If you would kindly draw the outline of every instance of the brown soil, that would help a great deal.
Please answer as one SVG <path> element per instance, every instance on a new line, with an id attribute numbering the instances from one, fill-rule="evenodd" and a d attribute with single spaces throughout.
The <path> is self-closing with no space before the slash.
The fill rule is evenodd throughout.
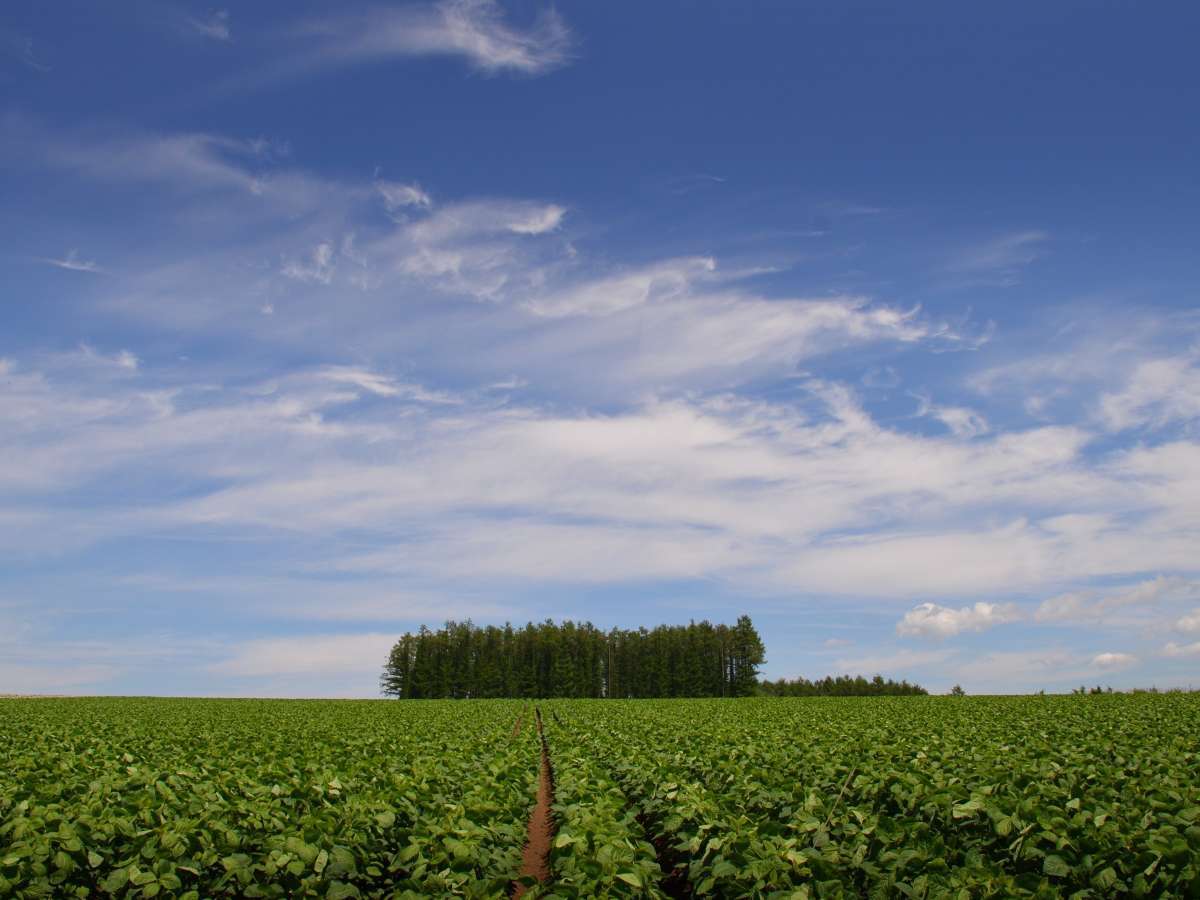
<path id="1" fill-rule="evenodd" d="M 553 770 L 543 730 L 540 709 L 535 709 L 535 717 L 541 748 L 540 772 L 536 803 L 531 812 L 527 828 L 527 842 L 524 849 L 520 877 L 531 876 L 544 884 L 550 877 L 549 856 L 554 837 L 555 827 L 551 808 L 554 798 Z M 512 897 L 521 898 L 526 889 L 524 884 L 514 883 Z"/>
<path id="2" fill-rule="evenodd" d="M 515 720 L 511 735 L 513 738 L 517 737 L 520 733 L 523 721 L 523 716 L 519 713 Z"/>

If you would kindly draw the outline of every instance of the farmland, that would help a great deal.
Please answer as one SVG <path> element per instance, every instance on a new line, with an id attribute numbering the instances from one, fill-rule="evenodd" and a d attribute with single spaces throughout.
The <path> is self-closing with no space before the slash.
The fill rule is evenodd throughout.
<path id="1" fill-rule="evenodd" d="M 1173 694 L 998 698 L 925 697 L 624 701 L 301 701 L 60 698 L 0 700 L 0 896 L 230 897 L 507 896 L 518 883 L 526 896 L 903 897 L 964 896 L 1199 896 L 1200 874 L 1200 696 Z M 543 883 L 522 872 L 530 815 L 538 793 L 543 734 L 553 774 L 552 822 Z"/>

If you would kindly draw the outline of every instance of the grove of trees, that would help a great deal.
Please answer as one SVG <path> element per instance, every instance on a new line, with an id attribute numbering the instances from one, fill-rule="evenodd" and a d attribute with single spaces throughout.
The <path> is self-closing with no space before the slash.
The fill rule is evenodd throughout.
<path id="1" fill-rule="evenodd" d="M 380 682 L 385 695 L 408 699 L 455 698 L 546 698 L 550 697 L 627 698 L 748 696 L 758 692 L 758 668 L 766 657 L 763 644 L 749 617 L 742 615 L 734 626 L 704 622 L 604 632 L 588 622 L 529 623 L 522 628 L 489 626 L 450 621 L 435 632 L 425 627 L 402 636 L 391 649 Z"/>
<path id="2" fill-rule="evenodd" d="M 870 680 L 860 675 L 856 676 L 842 675 L 810 681 L 802 677 L 790 680 L 781 678 L 776 681 L 763 681 L 760 686 L 760 693 L 773 696 L 862 696 L 885 695 L 927 695 L 927 690 L 917 684 L 911 684 L 905 680 L 897 682 L 877 674 Z"/>

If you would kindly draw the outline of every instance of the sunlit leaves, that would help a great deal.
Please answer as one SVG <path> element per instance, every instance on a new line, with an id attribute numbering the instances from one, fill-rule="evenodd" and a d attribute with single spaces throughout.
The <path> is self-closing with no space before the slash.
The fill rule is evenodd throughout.
<path id="1" fill-rule="evenodd" d="M 522 827 L 532 793 L 533 753 L 509 737 L 520 703 L 501 702 L 486 705 L 110 699 L 0 700 L 0 895 L 23 897 L 66 896 L 167 897 L 352 897 L 404 895 L 502 896 L 519 867 Z"/>

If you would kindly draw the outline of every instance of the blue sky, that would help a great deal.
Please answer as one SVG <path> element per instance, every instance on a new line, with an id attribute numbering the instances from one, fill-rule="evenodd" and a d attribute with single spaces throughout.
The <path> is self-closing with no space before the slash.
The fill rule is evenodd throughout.
<path id="1" fill-rule="evenodd" d="M 622 626 L 752 614 L 768 644 L 767 675 L 884 674 L 972 692 L 1200 684 L 1200 284 L 1196 13 L 1189 4 L 582 3 L 111 3 L 16 2 L 0 11 L 0 657 L 0 692 L 372 696 L 385 650 L 401 631 L 451 617 L 493 622 L 569 617 Z"/>

